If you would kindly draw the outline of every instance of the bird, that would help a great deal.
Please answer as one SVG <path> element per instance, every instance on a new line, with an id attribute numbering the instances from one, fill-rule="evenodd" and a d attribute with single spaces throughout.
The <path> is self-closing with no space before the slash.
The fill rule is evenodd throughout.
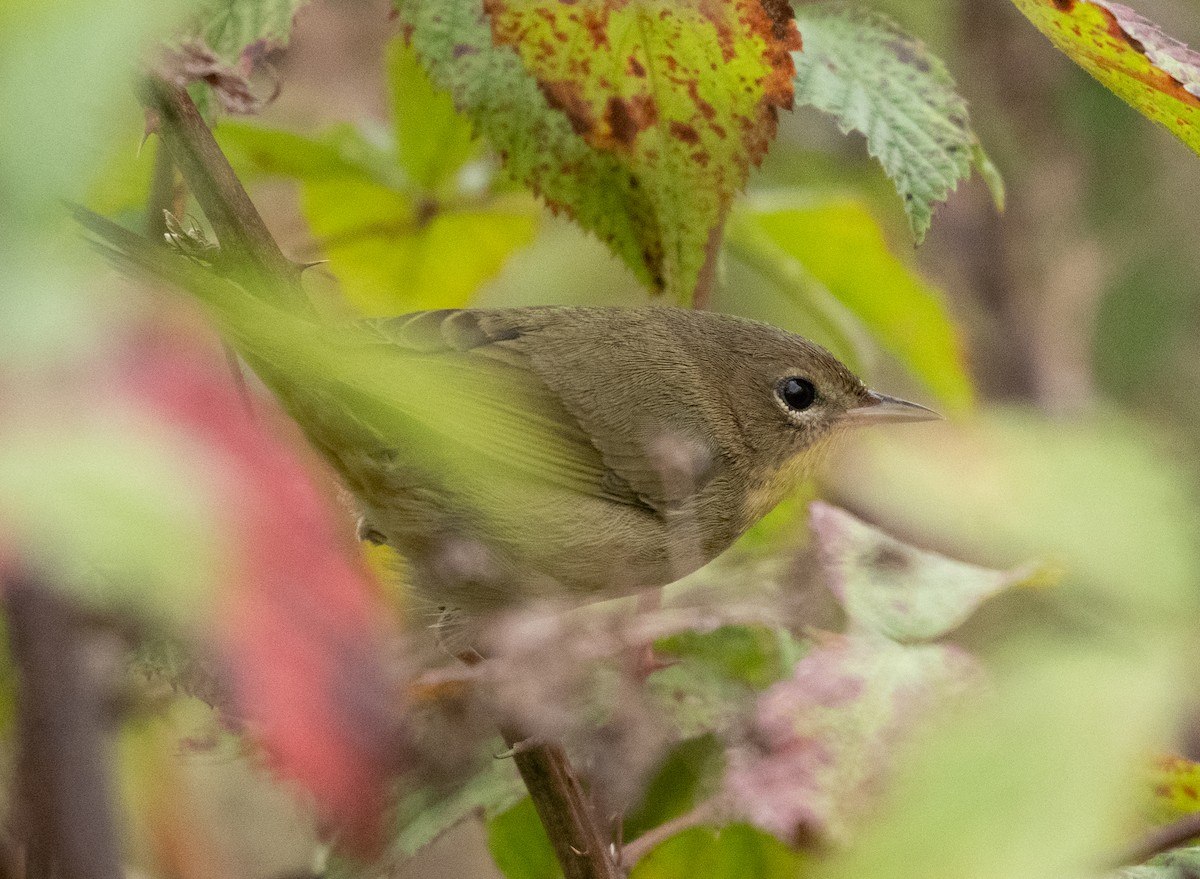
<path id="1" fill-rule="evenodd" d="M 309 432 L 350 486 L 362 509 L 361 536 L 393 546 L 409 561 L 418 590 L 441 607 L 473 616 L 537 598 L 597 600 L 666 585 L 708 563 L 788 495 L 809 473 L 824 445 L 846 429 L 860 425 L 938 418 L 931 409 L 871 390 L 832 354 L 805 338 L 759 322 L 723 314 L 668 307 L 535 306 L 503 309 L 461 309 L 420 312 L 366 323 L 394 359 L 397 373 L 416 367 L 437 372 L 445 385 L 436 395 L 452 423 L 441 455 L 408 455 L 393 443 L 344 443 L 337 419 Z M 314 407 L 305 403 L 296 420 L 315 426 Z"/>
<path id="2" fill-rule="evenodd" d="M 691 573 L 723 552 L 810 474 L 824 447 L 847 429 L 874 424 L 923 421 L 941 417 L 924 406 L 874 391 L 826 349 L 796 334 L 739 316 L 675 307 L 536 306 L 422 311 L 390 318 L 336 322 L 271 300 L 193 260 L 147 241 L 91 213 L 76 211 L 112 259 L 188 290 L 205 305 L 227 339 L 334 469 L 358 504 L 360 537 L 392 546 L 404 558 L 412 587 L 438 611 L 443 627 L 541 599 L 593 602 L 659 587 Z"/>

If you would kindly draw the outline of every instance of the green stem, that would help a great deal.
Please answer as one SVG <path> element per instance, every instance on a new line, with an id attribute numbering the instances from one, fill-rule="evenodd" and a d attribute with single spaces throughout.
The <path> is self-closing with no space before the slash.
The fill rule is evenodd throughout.
<path id="1" fill-rule="evenodd" d="M 861 374 L 870 361 L 871 348 L 866 334 L 852 313 L 801 263 L 779 245 L 749 216 L 736 210 L 729 218 L 726 229 L 725 243 L 728 253 L 770 283 L 805 312 L 819 329 L 837 355 L 855 372 Z"/>

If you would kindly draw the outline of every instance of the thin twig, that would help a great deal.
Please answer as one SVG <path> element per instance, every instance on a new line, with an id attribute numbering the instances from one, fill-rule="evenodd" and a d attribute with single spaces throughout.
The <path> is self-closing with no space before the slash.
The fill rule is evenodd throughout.
<path id="1" fill-rule="evenodd" d="M 698 275 L 692 299 L 692 308 L 696 310 L 707 310 L 711 307 L 717 281 L 718 266 L 724 235 L 725 219 L 723 215 L 710 231 L 705 247 L 705 260 Z"/>
<path id="2" fill-rule="evenodd" d="M 715 822 L 720 818 L 721 804 L 715 798 L 699 803 L 691 810 L 647 831 L 623 847 L 621 853 L 621 866 L 628 870 L 659 844 L 685 830 Z"/>
<path id="3" fill-rule="evenodd" d="M 15 576 L 6 583 L 4 590 L 12 652 L 20 673 L 19 704 L 20 755 L 19 781 L 26 836 L 26 877 L 54 876 L 58 879 L 120 879 L 122 872 L 107 774 L 104 740 L 105 705 L 97 687 L 87 677 L 79 630 L 69 608 L 44 584 Z"/>
<path id="4" fill-rule="evenodd" d="M 1121 867 L 1141 864 L 1153 857 L 1179 847 L 1200 836 L 1200 813 L 1188 815 L 1155 831 L 1129 849 L 1112 863 L 1115 866 Z"/>

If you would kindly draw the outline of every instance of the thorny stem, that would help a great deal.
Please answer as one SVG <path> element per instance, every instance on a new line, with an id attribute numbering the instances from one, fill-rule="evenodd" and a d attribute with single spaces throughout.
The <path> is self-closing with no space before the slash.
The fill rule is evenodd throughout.
<path id="1" fill-rule="evenodd" d="M 283 304 L 308 310 L 311 306 L 300 284 L 300 267 L 289 260 L 283 254 L 186 91 L 154 76 L 142 81 L 141 95 L 143 102 L 158 118 L 158 132 L 167 151 L 202 207 L 233 270 L 242 273 L 256 294 L 269 284 L 272 294 L 284 300 Z"/>
<path id="2" fill-rule="evenodd" d="M 524 741 L 527 737 L 512 728 L 501 726 L 501 732 L 551 843 L 566 879 L 619 879 L 623 875 L 609 853 L 609 844 L 583 791 L 582 786 L 562 746 L 555 743 L 529 745 Z M 469 665 L 476 665 L 484 660 L 474 649 L 460 653 L 460 660 Z"/>
<path id="3" fill-rule="evenodd" d="M 45 584 L 17 575 L 4 584 L 5 604 L 13 654 L 20 676 L 18 704 L 20 745 L 18 777 L 26 844 L 26 879 L 54 876 L 58 879 L 120 879 L 122 872 L 106 770 L 103 736 L 105 708 L 99 689 L 88 678 L 78 626 L 69 609 Z"/>
<path id="4" fill-rule="evenodd" d="M 527 748 L 516 747 L 513 759 L 551 842 L 566 879 L 618 879 L 621 874 L 609 853 L 609 845 L 583 792 L 582 787 L 562 746 L 554 743 L 546 743 Z M 511 748 L 519 745 L 521 736 L 511 729 L 501 728 L 502 736 Z"/>
<path id="5" fill-rule="evenodd" d="M 175 191 L 175 165 L 167 148 L 161 144 L 156 148 L 151 190 L 147 203 L 145 221 L 146 237 L 157 242 L 161 242 L 166 231 L 165 211 L 170 210 L 173 206 Z"/>
<path id="6" fill-rule="evenodd" d="M 149 79 L 143 91 L 143 101 L 160 116 L 160 132 L 186 183 L 196 196 L 215 231 L 223 250 L 252 273 L 251 280 L 266 284 L 299 301 L 306 301 L 298 279 L 299 269 L 284 257 L 185 91 L 156 79 Z M 608 852 L 608 845 L 593 815 L 574 770 L 561 746 L 551 744 L 515 749 L 513 759 L 525 783 L 557 855 L 566 879 L 620 879 L 620 873 Z M 515 747 L 523 737 L 517 731 L 504 729 L 502 733 L 509 747 Z M 477 653 L 463 661 L 478 661 Z"/>

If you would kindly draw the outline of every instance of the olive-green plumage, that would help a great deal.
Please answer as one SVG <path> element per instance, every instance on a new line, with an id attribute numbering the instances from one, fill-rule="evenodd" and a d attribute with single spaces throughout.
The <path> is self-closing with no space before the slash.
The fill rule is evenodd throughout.
<path id="1" fill-rule="evenodd" d="M 542 595 L 570 594 L 598 599 L 671 582 L 708 562 L 783 498 L 803 475 L 822 441 L 866 412 L 906 420 L 930 416 L 927 410 L 875 394 L 824 349 L 800 337 L 760 323 L 723 315 L 670 308 L 529 308 L 425 312 L 369 323 L 394 376 L 419 374 L 435 382 L 436 409 L 413 417 L 438 426 L 432 435 L 413 433 L 393 443 L 347 435 L 345 414 L 331 410 L 329 395 L 293 393 L 289 408 L 344 475 L 363 507 L 364 533 L 397 547 L 413 565 L 417 586 L 432 602 L 470 614 Z M 793 411 L 781 396 L 780 384 L 791 377 L 810 381 L 816 393 L 810 407 Z"/>
<path id="2" fill-rule="evenodd" d="M 279 305 L 271 287 L 253 291 L 81 209 L 75 214 L 104 241 L 109 256 L 187 289 L 207 306 L 224 333 L 340 474 L 362 508 L 362 534 L 391 544 L 410 561 L 416 586 L 435 606 L 471 615 L 543 595 L 601 599 L 671 582 L 711 560 L 783 498 L 812 465 L 815 449 L 840 429 L 860 424 L 937 418 L 928 409 L 873 392 L 827 351 L 800 337 L 751 320 L 674 308 L 541 307 L 423 312 L 385 320 L 336 325 Z"/>

